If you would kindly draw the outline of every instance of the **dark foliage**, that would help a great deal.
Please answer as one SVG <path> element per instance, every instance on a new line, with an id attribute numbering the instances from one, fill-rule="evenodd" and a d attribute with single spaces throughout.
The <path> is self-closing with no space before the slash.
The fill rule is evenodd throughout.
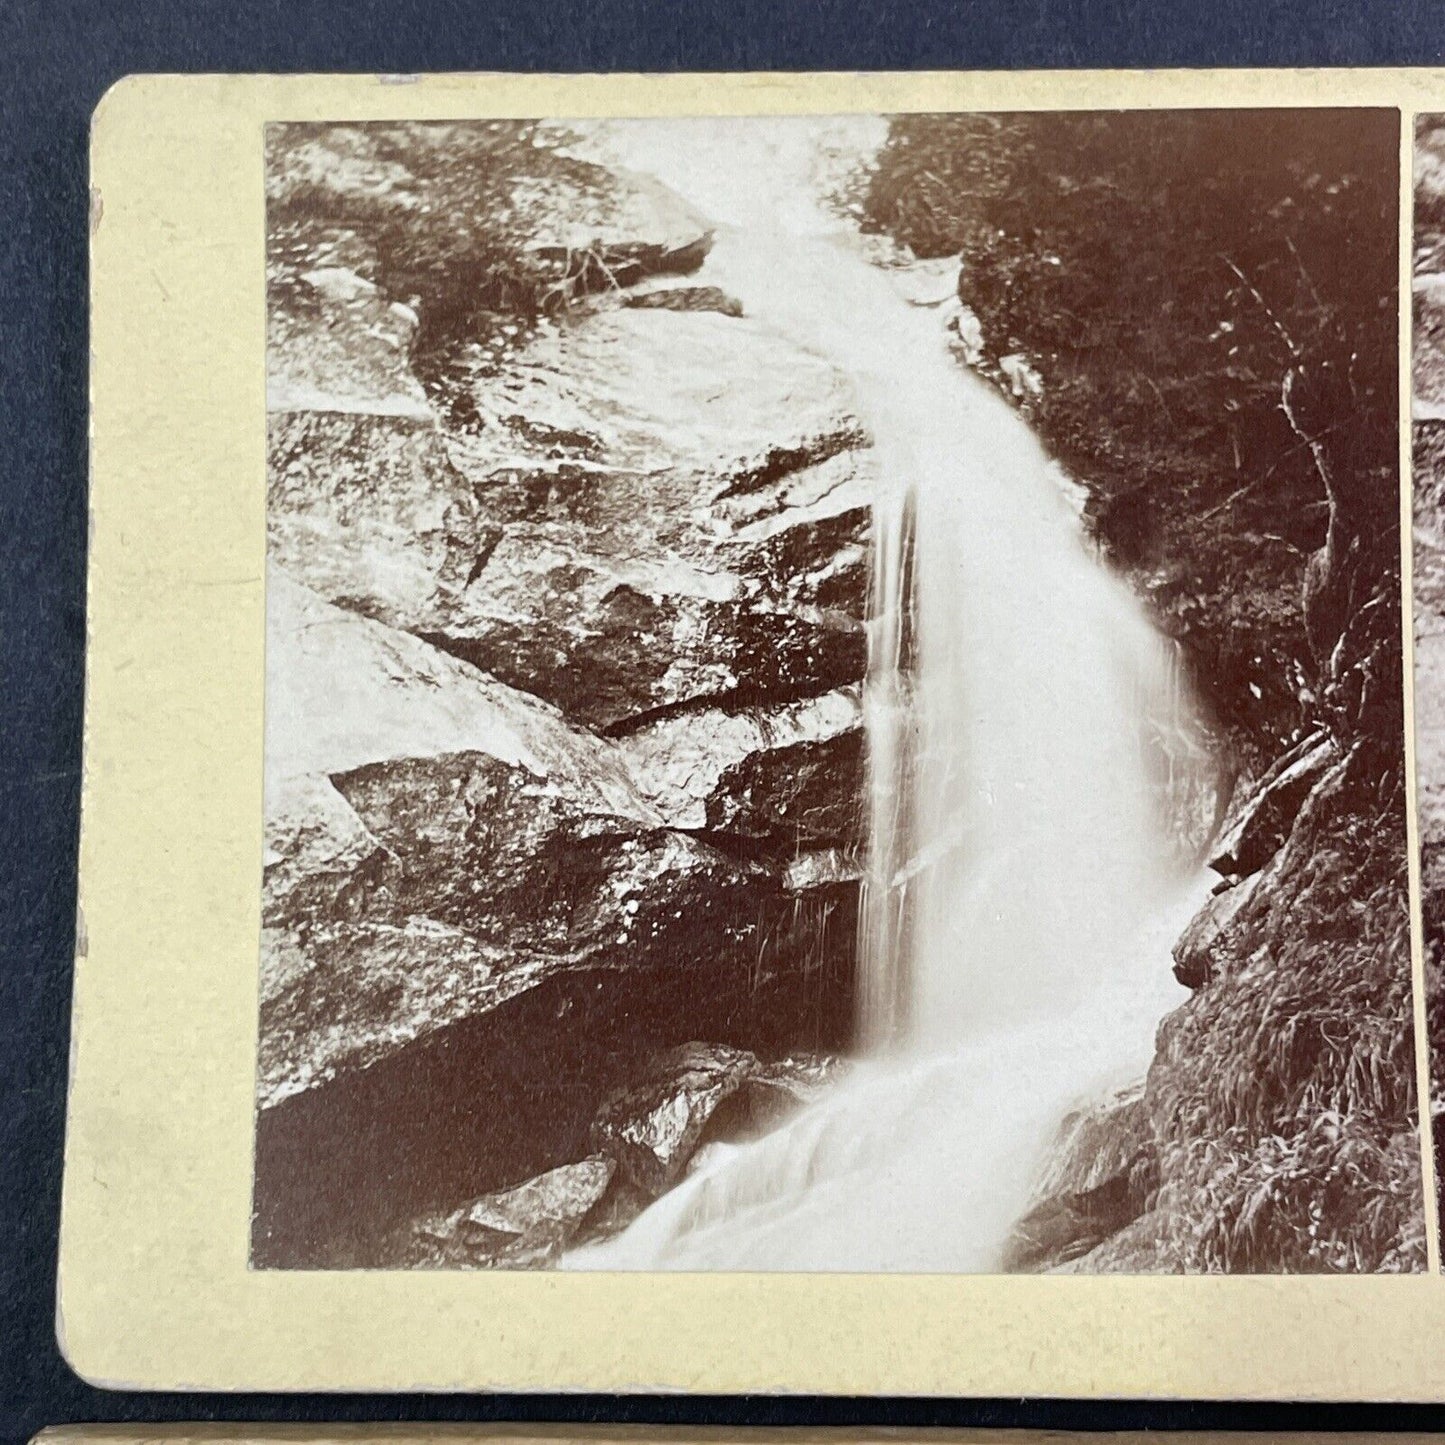
<path id="1" fill-rule="evenodd" d="M 1396 221 L 1398 132 L 1393 112 L 1189 112 L 924 116 L 899 118 L 863 199 L 865 221 L 927 256 L 960 255 L 960 296 L 981 322 L 988 363 L 1019 353 L 1042 374 L 1042 396 L 1028 403 L 1045 442 L 1091 492 L 1090 522 L 1108 553 L 1148 595 L 1163 625 L 1186 644 L 1200 688 L 1247 766 L 1273 754 L 1317 705 L 1323 660 L 1307 638 L 1303 598 L 1306 560 L 1325 541 L 1330 503 L 1318 449 L 1336 473 L 1376 587 L 1390 588 L 1397 535 Z M 1291 376 L 1309 402 L 1292 421 L 1283 403 Z"/>

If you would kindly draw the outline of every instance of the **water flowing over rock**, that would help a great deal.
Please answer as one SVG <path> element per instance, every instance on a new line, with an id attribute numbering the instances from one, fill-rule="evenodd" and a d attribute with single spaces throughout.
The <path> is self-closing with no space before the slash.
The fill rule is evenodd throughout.
<path id="1" fill-rule="evenodd" d="M 957 254 L 927 264 L 863 241 L 826 203 L 833 168 L 876 153 L 880 121 L 690 122 L 271 127 L 268 133 L 269 554 L 266 827 L 253 1264 L 272 1267 L 503 1267 L 1116 1270 L 1415 1267 L 1403 889 L 1386 536 L 1327 416 L 1341 379 L 1296 363 L 1278 398 L 1327 495 L 1328 536 L 1306 573 L 1296 619 L 1310 654 L 1286 683 L 1255 633 L 1283 607 L 1274 581 L 1238 643 L 1232 617 L 1198 617 L 1130 518 L 1178 502 L 1146 476 L 1102 499 L 1048 458 L 1028 424 L 1047 412 L 1059 370 L 961 304 Z M 1180 634 L 1155 632 L 1141 598 L 1179 618 L 1194 660 L 1250 650 L 1249 677 L 1309 697 L 1296 725 L 1223 770 Z M 1329 1223 L 1314 1218 L 1320 1184 L 1354 1171 L 1381 1185 L 1330 1196 Z M 1184 876 L 1208 857 L 1219 887 Z"/>
<path id="2" fill-rule="evenodd" d="M 1173 982 L 1136 937 L 1154 913 L 1176 902 L 1143 738 L 1156 707 L 1184 716 L 1167 647 L 1147 628 L 1136 601 L 1090 557 L 1047 460 L 1015 410 L 957 367 L 943 311 L 861 257 L 831 217 L 809 204 L 808 150 L 826 123 L 795 131 L 742 122 L 710 143 L 772 183 L 766 198 L 680 171 L 683 124 L 669 146 L 642 127 L 615 126 L 612 139 L 727 220 L 702 275 L 858 378 L 861 411 L 890 491 L 873 506 L 868 674 L 862 697 L 867 812 L 860 959 L 862 1042 L 874 1065 L 750 1145 L 708 1156 L 617 1238 L 576 1261 L 595 1268 L 997 1269 L 1017 1214 L 1027 1207 L 1032 1163 L 1067 1102 L 1092 1081 L 1147 1064 L 1150 1033 Z M 897 978 L 876 1028 L 867 988 Z M 837 821 L 817 832 L 818 859 L 837 859 Z"/>
<path id="3" fill-rule="evenodd" d="M 1035 1187 L 1035 1201 L 1015 1227 L 1004 1254 L 1003 1266 L 1008 1271 L 1047 1272 L 1090 1254 L 1143 1215 L 1157 1182 L 1154 1136 L 1141 1083 L 1066 1116 L 1050 1152 L 1049 1163 Z"/>
<path id="4" fill-rule="evenodd" d="M 786 1047 L 799 991 L 835 989 L 852 945 L 850 881 L 823 877 L 800 894 L 782 864 L 721 851 L 701 836 L 672 827 L 635 778 L 622 745 L 576 728 L 547 706 L 400 632 L 326 604 L 278 572 L 268 593 L 275 639 L 269 652 L 267 845 L 263 913 L 259 1156 L 263 1168 L 281 1170 L 305 1144 L 307 1117 L 332 1120 L 364 1073 L 372 1085 L 409 1058 L 415 1089 L 438 1088 L 459 1029 L 493 1017 L 491 1064 L 530 1089 L 551 1087 L 545 1029 L 608 1058 L 631 1036 L 610 1021 L 617 1008 L 632 1013 L 631 1030 L 692 1031 L 709 1021 L 724 1034 Z M 621 1063 L 607 1063 L 591 1087 L 599 1097 Z M 681 801 L 654 779 L 652 790 L 676 815 Z M 574 993 L 550 1003 L 548 989 L 575 978 Z M 561 1009 L 524 1027 L 510 1016 Z M 356 1167 L 365 1169 L 365 1141 L 357 1138 Z M 566 1107 L 587 1111 L 585 1092 Z M 596 1000 L 578 1013 L 576 995 Z"/>
<path id="5" fill-rule="evenodd" d="M 822 1090 L 831 1070 L 815 1060 L 789 1059 L 766 1065 L 748 1051 L 693 1042 L 653 1059 L 644 1078 L 604 1102 L 591 1134 L 595 1149 L 616 1159 L 626 1181 L 648 1200 L 656 1198 L 678 1181 L 690 1161 L 709 1140 L 731 1141 L 759 1134 Z"/>

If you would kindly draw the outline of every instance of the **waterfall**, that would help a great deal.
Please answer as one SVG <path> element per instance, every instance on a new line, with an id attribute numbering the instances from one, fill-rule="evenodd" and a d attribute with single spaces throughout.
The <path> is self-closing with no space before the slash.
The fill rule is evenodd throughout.
<path id="1" fill-rule="evenodd" d="M 860 1060 L 838 1088 L 759 1141 L 713 1148 L 686 1179 L 613 1240 L 572 1257 L 573 1267 L 657 1268 L 990 1270 L 1027 1200 L 1034 1173 L 1066 1109 L 1097 1091 L 1142 1076 L 1159 1018 L 1183 998 L 1169 971 L 1168 947 L 1199 899 L 1197 881 L 1184 879 L 1159 805 L 1158 738 L 1189 731 L 1189 703 L 1171 647 L 1153 631 L 1136 599 L 1093 553 L 1051 462 L 1015 408 L 952 357 L 939 312 L 910 304 L 818 200 L 820 160 L 877 146 L 883 123 L 871 119 L 616 122 L 594 139 L 614 162 L 656 176 L 718 222 L 718 239 L 703 276 L 741 298 L 747 313 L 830 360 L 851 378 L 885 486 L 875 508 L 866 690 L 868 849 L 858 939 Z"/>
<path id="2" fill-rule="evenodd" d="M 909 993 L 906 866 L 912 854 L 913 787 L 919 765 L 913 749 L 911 678 L 915 625 L 913 579 L 915 505 L 911 490 L 883 498 L 875 508 L 869 603 L 869 665 L 863 696 L 866 755 L 867 847 L 860 905 L 858 948 L 858 1043 L 865 1055 L 883 1054 L 901 1042 L 906 1030 Z"/>

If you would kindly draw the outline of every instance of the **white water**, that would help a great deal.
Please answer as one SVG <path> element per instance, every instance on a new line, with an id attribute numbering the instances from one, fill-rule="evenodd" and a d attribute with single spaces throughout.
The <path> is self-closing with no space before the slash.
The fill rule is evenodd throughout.
<path id="1" fill-rule="evenodd" d="M 718 223 L 718 241 L 701 277 L 741 298 L 747 314 L 833 362 L 850 376 L 888 488 L 876 507 L 870 668 L 864 708 L 869 760 L 870 849 L 859 938 L 860 1033 L 866 1056 L 836 1090 L 760 1141 L 711 1149 L 690 1175 L 614 1240 L 572 1256 L 573 1267 L 975 1271 L 992 1269 L 1062 1116 L 1072 1104 L 1143 1075 L 1159 1017 L 1183 998 L 1169 972 L 1168 947 L 1200 900 L 1197 883 L 1183 884 L 1162 826 L 1146 742 L 1152 719 L 1182 719 L 1173 659 L 1126 588 L 1092 556 L 1038 442 L 1010 405 L 953 359 L 939 310 L 911 304 L 818 198 L 829 162 L 875 149 L 884 128 L 875 120 L 753 119 L 613 123 L 590 140 L 610 160 L 661 180 Z"/>

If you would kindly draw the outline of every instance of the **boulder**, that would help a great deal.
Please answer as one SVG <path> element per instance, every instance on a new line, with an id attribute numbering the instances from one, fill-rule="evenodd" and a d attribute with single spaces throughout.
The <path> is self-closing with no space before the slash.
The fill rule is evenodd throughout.
<path id="1" fill-rule="evenodd" d="M 1174 975 L 1179 984 L 1192 989 L 1203 987 L 1214 977 L 1220 965 L 1219 951 L 1227 944 L 1230 924 L 1251 897 L 1262 874 L 1257 873 L 1218 889 L 1191 921 L 1172 949 Z"/>
<path id="2" fill-rule="evenodd" d="M 831 886 L 858 883 L 864 875 L 859 854 L 835 848 L 800 853 L 791 860 L 784 875 L 785 886 L 789 892 L 804 894 L 812 890 L 821 890 Z"/>
<path id="3" fill-rule="evenodd" d="M 656 1198 L 681 1177 L 717 1107 L 757 1072 L 758 1058 L 747 1051 L 719 1045 L 693 1042 L 655 1058 L 646 1078 L 604 1102 L 592 1131 L 592 1148 L 617 1158 L 622 1175 L 644 1194 Z"/>
<path id="4" fill-rule="evenodd" d="M 553 1263 L 605 1196 L 616 1169 L 613 1162 L 603 1156 L 593 1156 L 578 1162 L 565 1164 L 508 1189 L 483 1195 L 446 1215 L 425 1217 L 413 1226 L 405 1263 L 413 1267 L 451 1268 L 534 1267 Z"/>
<path id="5" fill-rule="evenodd" d="M 1002 1266 L 1008 1272 L 1045 1272 L 1089 1254 L 1141 1215 L 1157 1182 L 1153 1132 L 1144 1104 L 1144 1087 L 1141 1083 L 1071 1113 L 1064 1120 L 1044 1171 L 1035 1187 L 1033 1202 L 1006 1242 Z"/>
<path id="6" fill-rule="evenodd" d="M 786 701 L 858 682 L 867 663 L 862 614 L 866 575 L 867 469 L 858 462 L 796 508 L 780 493 L 796 475 L 856 450 L 861 437 L 836 374 L 760 329 L 714 313 L 606 309 L 537 331 L 504 369 L 472 379 L 470 431 L 444 434 L 418 400 L 416 382 L 365 361 L 367 310 L 358 301 L 320 319 L 324 342 L 291 325 L 281 355 L 294 358 L 274 391 L 270 436 L 269 542 L 273 559 L 328 600 L 424 638 L 518 688 L 547 699 L 590 728 L 625 726 L 660 711 L 717 700 L 744 705 Z M 359 356 L 355 377 L 327 360 L 333 350 Z M 344 409 L 323 404 L 322 382 L 347 397 Z"/>
<path id="7" fill-rule="evenodd" d="M 1338 760 L 1339 754 L 1334 740 L 1322 731 L 1301 740 L 1272 766 L 1247 799 L 1220 839 L 1208 865 L 1223 876 L 1247 876 L 1262 867 L 1282 847 L 1305 800 L 1326 771 Z"/>
<path id="8" fill-rule="evenodd" d="M 712 247 L 713 235 L 706 220 L 678 194 L 648 175 L 599 168 L 595 163 L 569 149 L 565 165 L 531 177 L 519 176 L 512 184 L 507 211 L 528 234 L 528 251 L 557 262 L 587 251 L 600 252 L 609 267 L 611 289 L 635 286 L 653 277 L 687 275 L 699 268 Z"/>
<path id="9" fill-rule="evenodd" d="M 551 709 L 407 635 L 330 606 L 273 568 L 268 599 L 267 779 L 259 1101 L 264 1106 L 392 1054 L 460 1019 L 495 1008 L 559 972 L 603 969 L 646 974 L 660 967 L 746 972 L 756 987 L 817 952 L 847 881 L 832 876 L 812 881 L 819 907 L 800 910 L 781 869 L 747 856 L 731 856 L 677 826 L 683 790 L 638 782 L 622 745 L 577 729 Z"/>
<path id="10" fill-rule="evenodd" d="M 545 905 L 519 911 L 536 922 L 530 932 L 514 914 L 549 864 L 527 851 L 578 834 L 651 841 L 653 862 L 669 851 L 659 816 L 637 789 L 614 745 L 570 728 L 557 714 L 412 638 L 328 605 L 272 567 L 268 581 L 267 766 L 259 1100 L 264 1105 L 374 1060 L 476 1009 L 490 1007 L 534 982 L 546 961 L 527 947 L 547 942 Z M 612 930 L 628 917 L 625 898 L 610 915 L 597 891 L 617 900 L 614 881 L 577 885 Z M 464 880 L 460 871 L 483 861 L 491 873 Z M 467 847 L 447 852 L 470 826 Z M 674 859 L 698 846 L 680 839 Z"/>
<path id="11" fill-rule="evenodd" d="M 861 702 L 857 688 L 849 688 L 769 709 L 704 710 L 653 722 L 620 739 L 619 747 L 641 792 L 671 826 L 787 843 L 790 852 L 806 844 L 853 844 L 857 840 L 862 776 Z"/>
<path id="12" fill-rule="evenodd" d="M 335 228 L 346 227 L 375 243 L 382 280 L 396 296 L 415 290 L 429 307 L 466 305 L 465 287 L 482 275 L 511 249 L 514 269 L 530 264 L 540 277 L 558 283 L 587 278 L 583 291 L 625 285 L 649 275 L 686 273 L 699 267 L 712 240 L 703 221 L 676 194 L 646 176 L 620 177 L 566 149 L 567 129 L 545 122 L 491 126 L 470 121 L 370 122 L 363 125 L 296 123 L 274 125 L 268 129 L 266 186 L 273 227 L 296 248 L 320 245 Z"/>
<path id="13" fill-rule="evenodd" d="M 770 1130 L 801 1105 L 816 1097 L 837 1076 L 837 1061 L 813 1057 L 791 1057 L 767 1065 L 748 1051 L 717 1044 L 690 1042 L 653 1058 L 643 1077 L 608 1099 L 600 1109 L 590 1137 L 594 1151 L 617 1159 L 621 1178 L 632 1186 L 638 1200 L 657 1198 L 683 1176 L 691 1160 L 705 1144 L 750 1139 Z"/>

